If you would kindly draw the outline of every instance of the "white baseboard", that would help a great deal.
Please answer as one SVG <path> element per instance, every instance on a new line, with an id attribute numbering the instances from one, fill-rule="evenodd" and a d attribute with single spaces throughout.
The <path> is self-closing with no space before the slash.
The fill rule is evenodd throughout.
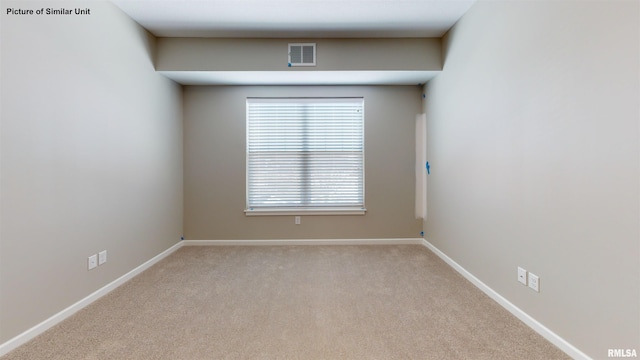
<path id="1" fill-rule="evenodd" d="M 574 359 L 590 360 L 591 358 L 539 322 L 495 291 L 480 280 L 437 248 L 425 239 L 423 239 L 422 244 L 434 253 L 464 277 L 492 299 L 550 342 L 559 348 Z"/>
<path id="2" fill-rule="evenodd" d="M 141 265 L 84 298 L 42 322 L 0 345 L 0 356 L 4 355 L 46 331 L 71 316 L 77 312 L 110 292 L 174 252 L 184 245 L 181 241 Z"/>
<path id="3" fill-rule="evenodd" d="M 291 245 L 422 245 L 423 238 L 383 238 L 381 239 L 297 239 L 275 240 L 183 240 L 184 246 L 268 246 Z"/>

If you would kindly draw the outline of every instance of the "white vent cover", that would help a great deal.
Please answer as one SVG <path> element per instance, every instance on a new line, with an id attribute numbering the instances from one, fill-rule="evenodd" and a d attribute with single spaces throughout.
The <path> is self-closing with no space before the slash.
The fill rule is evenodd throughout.
<path id="1" fill-rule="evenodd" d="M 316 43 L 289 43 L 288 46 L 288 66 L 316 66 Z"/>

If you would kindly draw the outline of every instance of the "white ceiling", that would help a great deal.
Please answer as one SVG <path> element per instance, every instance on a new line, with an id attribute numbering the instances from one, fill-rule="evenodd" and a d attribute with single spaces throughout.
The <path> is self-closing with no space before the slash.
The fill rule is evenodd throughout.
<path id="1" fill-rule="evenodd" d="M 111 0 L 137 22 L 158 37 L 260 37 L 279 38 L 414 37 L 441 37 L 477 0 Z M 174 76 L 174 80 L 184 83 L 188 82 L 205 84 L 223 80 L 229 83 L 240 84 L 246 83 L 246 72 L 229 73 L 223 76 L 206 72 L 190 72 L 182 74 L 184 79 Z M 434 75 L 427 77 L 415 71 L 416 78 L 407 78 L 407 73 L 398 73 L 395 80 L 393 71 L 379 76 L 378 84 L 423 83 Z M 336 72 L 341 82 L 355 84 L 364 74 Z M 308 75 L 312 84 L 334 84 L 338 78 L 327 74 L 321 77 Z M 250 77 L 252 82 L 265 83 L 278 79 L 274 74 L 254 73 Z"/>
<path id="2" fill-rule="evenodd" d="M 394 85 L 416 85 L 423 84 L 437 75 L 438 71 L 297 71 L 293 72 L 283 71 L 159 71 L 164 75 L 183 85 L 379 85 L 383 84 Z"/>
<path id="3" fill-rule="evenodd" d="M 322 37 L 326 38 L 345 37 L 441 37 L 470 7 L 477 0 L 111 0 L 137 22 L 158 37 Z"/>

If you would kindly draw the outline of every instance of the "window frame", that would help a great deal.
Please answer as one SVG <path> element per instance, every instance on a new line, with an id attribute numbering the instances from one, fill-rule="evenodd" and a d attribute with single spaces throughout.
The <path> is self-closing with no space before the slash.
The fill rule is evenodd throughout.
<path id="1" fill-rule="evenodd" d="M 246 161 L 245 198 L 246 200 L 244 213 L 248 216 L 279 215 L 363 215 L 366 213 L 365 200 L 366 198 L 365 185 L 365 98 L 361 97 L 246 97 L 246 116 L 245 120 L 246 132 L 246 141 L 245 145 Z M 304 103 L 323 102 L 333 101 L 346 102 L 350 100 L 361 102 L 362 106 L 362 150 L 361 154 L 362 160 L 362 206 L 320 206 L 316 207 L 310 206 L 279 206 L 251 207 L 249 203 L 250 198 L 249 194 L 250 190 L 249 185 L 250 172 L 249 171 L 250 163 L 249 158 L 250 154 L 249 149 L 249 105 L 252 101 L 257 102 L 261 101 L 278 103 L 278 101 L 287 102 L 295 101 Z"/>

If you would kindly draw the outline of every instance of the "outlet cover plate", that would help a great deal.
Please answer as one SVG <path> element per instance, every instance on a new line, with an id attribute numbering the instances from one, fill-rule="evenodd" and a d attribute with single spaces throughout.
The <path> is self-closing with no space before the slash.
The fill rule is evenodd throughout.
<path id="1" fill-rule="evenodd" d="M 97 262 L 98 264 L 97 255 L 95 254 L 88 257 L 88 270 L 91 270 L 97 267 L 97 265 L 98 267 Z"/>
<path id="2" fill-rule="evenodd" d="M 102 265 L 107 262 L 107 251 L 105 250 L 98 253 L 98 265 Z"/>
<path id="3" fill-rule="evenodd" d="M 530 273 L 528 275 L 528 287 L 537 292 L 539 292 L 539 278 L 537 275 Z"/>
<path id="4" fill-rule="evenodd" d="M 527 271 L 524 269 L 520 267 L 518 267 L 518 281 L 524 285 L 526 286 L 527 284 Z"/>

